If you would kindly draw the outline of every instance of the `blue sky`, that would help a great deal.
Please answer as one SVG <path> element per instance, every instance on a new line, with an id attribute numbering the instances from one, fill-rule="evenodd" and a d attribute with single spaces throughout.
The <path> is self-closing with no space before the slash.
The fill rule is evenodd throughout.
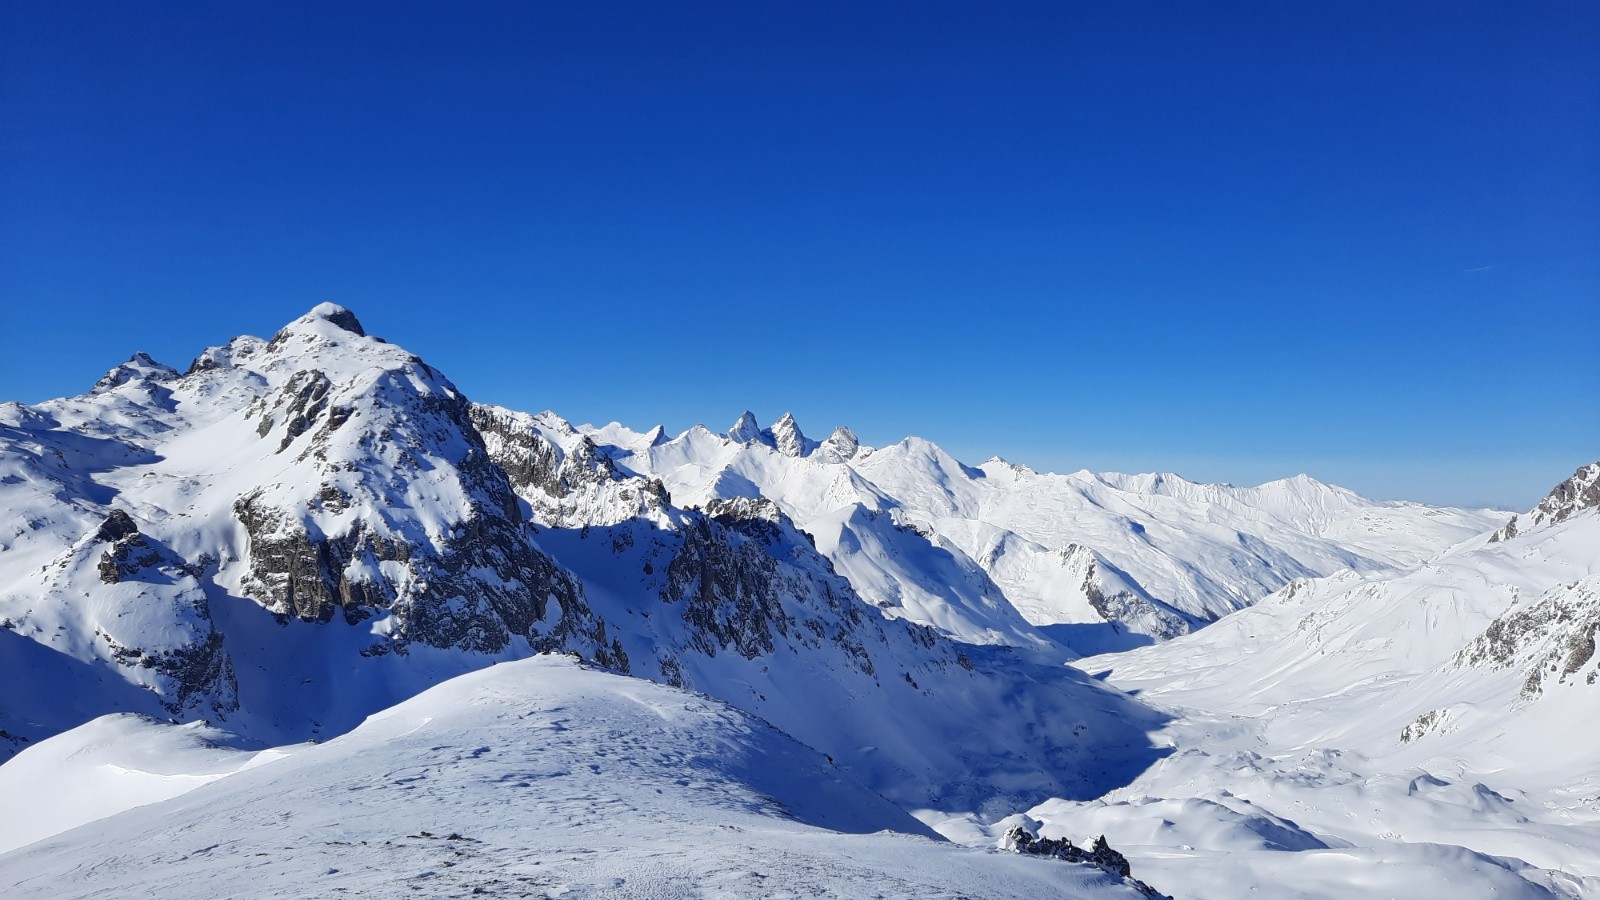
<path id="1" fill-rule="evenodd" d="M 813 433 L 847 422 L 871 444 L 920 433 L 975 462 L 995 453 L 1045 469 L 1173 470 L 1195 479 L 1255 482 L 1305 471 L 1375 496 L 1526 507 L 1579 464 L 1600 458 L 1600 351 L 1600 54 L 1600 7 L 1592 3 L 1262 4 L 1021 3 L 43 4 L 5 2 L 0 24 L 0 400 L 75 394 L 137 348 L 177 365 L 235 333 L 266 334 L 323 299 L 351 306 L 374 331 L 423 354 L 475 399 L 595 421 L 724 427 L 747 406 L 768 421 L 788 409 Z"/>

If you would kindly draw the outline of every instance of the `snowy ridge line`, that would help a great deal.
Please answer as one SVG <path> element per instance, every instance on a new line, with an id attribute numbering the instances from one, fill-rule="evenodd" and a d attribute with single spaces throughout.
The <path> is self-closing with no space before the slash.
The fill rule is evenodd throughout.
<path id="1" fill-rule="evenodd" d="M 973 647 L 919 622 L 884 617 L 775 502 L 752 495 L 676 503 L 663 482 L 630 469 L 597 441 L 557 419 L 474 406 L 444 375 L 407 350 L 371 337 L 349 311 L 328 303 L 289 323 L 269 340 L 241 338 L 203 352 L 185 374 L 136 359 L 84 396 L 0 410 L 0 501 L 19 513 L 0 550 L 0 678 L 29 687 L 0 702 L 0 749 L 6 756 L 108 712 L 207 722 L 258 748 L 332 737 L 441 680 L 545 651 L 573 652 L 622 673 L 708 693 L 773 722 L 896 802 L 959 808 L 1092 794 L 1127 777 L 1154 753 L 1144 730 L 1160 717 L 1078 672 L 1055 665 L 1064 654 L 1012 613 L 1013 639 Z M 987 760 L 975 777 L 968 760 Z"/>
<path id="2" fill-rule="evenodd" d="M 641 434 L 619 424 L 572 426 L 550 412 L 542 415 L 588 437 L 621 468 L 660 481 L 679 505 L 700 506 L 711 500 L 761 496 L 776 503 L 868 600 L 889 614 L 932 625 L 963 641 L 1034 646 L 1041 635 L 1081 654 L 1124 649 L 1185 634 L 1264 597 L 1295 579 L 1349 570 L 1381 574 L 1411 568 L 1456 544 L 1504 524 L 1506 516 L 1496 511 L 1452 509 L 1402 501 L 1374 501 L 1303 475 L 1246 488 L 1190 482 L 1174 474 L 1043 473 L 996 458 L 975 467 L 957 461 L 936 444 L 914 436 L 885 448 L 865 447 L 844 427 L 820 444 L 807 439 L 790 413 L 764 429 L 747 410 L 724 435 L 697 425 L 670 439 L 660 426 Z"/>

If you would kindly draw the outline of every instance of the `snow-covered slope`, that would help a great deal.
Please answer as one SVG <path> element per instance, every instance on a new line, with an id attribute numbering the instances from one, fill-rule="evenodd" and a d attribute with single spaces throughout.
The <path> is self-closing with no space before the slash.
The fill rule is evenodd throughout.
<path id="1" fill-rule="evenodd" d="M 1130 784 L 1090 803 L 1054 801 L 1031 810 L 1034 817 L 1072 834 L 1101 830 L 1155 882 L 1183 871 L 1197 897 L 1230 897 L 1244 881 L 1328 898 L 1348 895 L 1348 881 L 1317 874 L 1357 865 L 1375 892 L 1446 896 L 1547 896 L 1600 896 L 1600 663 L 1594 652 L 1600 613 L 1600 464 L 1585 466 L 1513 525 L 1479 537 L 1404 575 L 1350 573 L 1300 581 L 1200 632 L 1161 645 L 1078 662 L 1174 714 L 1166 735 L 1178 749 Z"/>
<path id="2" fill-rule="evenodd" d="M 724 436 L 698 426 L 668 441 L 658 428 L 644 436 L 617 425 L 578 428 L 622 467 L 660 480 L 678 505 L 699 506 L 716 499 L 760 496 L 775 501 L 867 599 L 894 615 L 929 624 L 963 641 L 1035 646 L 1043 633 L 1081 652 L 1120 649 L 1174 637 L 1256 601 L 1293 580 L 1345 571 L 1389 572 L 1414 566 L 1460 541 L 1503 524 L 1506 517 L 1493 511 L 1448 509 L 1407 502 L 1371 501 L 1303 475 L 1250 488 L 1189 482 L 1175 475 L 1043 474 L 996 459 L 975 468 L 962 463 L 931 442 L 913 436 L 886 448 L 864 447 L 843 427 L 819 445 L 804 436 L 791 415 L 762 430 L 747 411 Z"/>
<path id="3" fill-rule="evenodd" d="M 1138 897 L 1140 893 L 1104 869 L 964 848 L 940 841 L 918 822 L 844 774 L 825 757 L 755 718 L 709 698 L 579 666 L 567 658 L 549 656 L 500 665 L 450 681 L 373 717 L 345 736 L 268 759 L 230 759 L 226 750 L 185 747 L 189 757 L 156 762 L 161 771 L 200 770 L 168 800 L 125 810 L 0 857 L 0 891 L 9 897 L 154 896 L 172 897 L 381 895 L 622 897 L 803 896 Z M 173 726 L 100 721 L 31 749 L 0 770 L 0 780 L 21 764 L 32 777 L 0 793 L 9 820 L 23 800 L 54 801 L 86 775 L 105 781 L 119 749 L 95 743 L 114 736 L 136 738 L 143 749 L 176 739 Z M 97 765 L 75 759 L 93 745 Z"/>
<path id="4" fill-rule="evenodd" d="M 952 810 L 1054 796 L 1090 796 L 1127 779 L 1155 756 L 1145 733 L 1160 717 L 1049 657 L 1011 648 L 963 646 L 922 625 L 883 618 L 771 501 L 739 497 L 692 510 L 673 505 L 664 486 L 616 464 L 595 440 L 557 419 L 474 406 L 441 374 L 409 352 L 368 335 L 349 310 L 324 304 L 265 341 L 243 337 L 203 353 L 185 374 L 137 356 L 81 397 L 0 409 L 0 502 L 16 514 L 0 545 L 0 677 L 17 688 L 0 699 L 0 748 L 7 753 L 110 711 L 211 722 L 259 745 L 330 737 L 443 679 L 545 650 L 569 650 L 619 671 L 704 691 L 774 722 L 897 802 Z M 640 436 L 637 449 L 668 445 L 658 436 Z"/>

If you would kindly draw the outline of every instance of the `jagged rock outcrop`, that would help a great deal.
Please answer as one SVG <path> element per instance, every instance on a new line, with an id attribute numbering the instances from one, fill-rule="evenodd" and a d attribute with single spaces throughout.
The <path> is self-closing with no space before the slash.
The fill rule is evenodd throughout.
<path id="1" fill-rule="evenodd" d="M 145 541 L 142 535 L 135 532 L 116 539 L 101 555 L 97 567 L 101 580 L 107 584 L 115 584 L 141 570 L 158 565 L 162 560 L 162 555 Z"/>
<path id="2" fill-rule="evenodd" d="M 665 488 L 659 480 L 642 478 L 621 470 L 587 435 L 579 434 L 569 424 L 549 414 L 534 416 L 474 403 L 470 410 L 471 422 L 480 435 L 491 458 L 505 471 L 513 488 L 533 509 L 535 522 L 555 526 L 609 525 L 632 518 L 657 516 L 670 502 Z"/>
<path id="3" fill-rule="evenodd" d="M 1143 882 L 1132 878 L 1130 865 L 1125 856 L 1111 847 L 1103 835 L 1096 837 L 1088 851 L 1078 847 L 1068 838 L 1053 839 L 1040 837 L 1022 824 L 1012 825 L 1002 838 L 1001 846 L 1016 853 L 1072 862 L 1092 864 L 1123 879 L 1147 897 L 1171 899 Z"/>
<path id="4" fill-rule="evenodd" d="M 91 392 L 102 393 L 136 380 L 154 383 L 164 382 L 178 377 L 177 371 L 155 360 L 142 351 L 135 354 L 127 361 L 110 370 L 94 386 Z"/>
<path id="5" fill-rule="evenodd" d="M 603 627 L 583 600 L 581 588 L 533 544 L 507 474 L 491 456 L 473 420 L 471 403 L 421 359 L 369 338 L 350 312 L 326 304 L 282 331 L 262 350 L 263 365 L 315 358 L 317 349 L 345 344 L 364 356 L 364 369 L 337 380 L 317 368 L 290 371 L 280 388 L 255 402 L 247 414 L 258 419 L 257 432 L 281 453 L 293 449 L 305 481 L 299 487 L 265 486 L 248 491 L 233 504 L 233 513 L 248 537 L 248 571 L 240 586 L 271 611 L 301 620 L 327 622 L 338 612 L 352 624 L 384 610 L 393 614 L 393 639 L 495 654 L 522 637 L 536 649 L 595 649 L 604 645 Z M 537 478 L 542 471 L 525 458 L 520 475 Z"/>
<path id="6" fill-rule="evenodd" d="M 138 534 L 139 530 L 137 525 L 128 513 L 121 509 L 113 509 L 94 533 L 94 540 L 109 542 L 115 542 L 123 538 Z"/>
<path id="7" fill-rule="evenodd" d="M 1061 566 L 1076 576 L 1081 575 L 1081 589 L 1090 606 L 1106 621 L 1164 641 L 1191 632 L 1195 624 L 1191 619 L 1136 588 L 1128 575 L 1119 571 L 1105 571 L 1111 568 L 1089 548 L 1078 544 L 1070 544 L 1059 552 Z"/>
<path id="8" fill-rule="evenodd" d="M 1561 523 L 1582 511 L 1600 508 L 1600 461 L 1581 467 L 1570 477 L 1558 485 L 1536 506 L 1526 514 L 1528 522 L 1523 522 L 1523 516 L 1517 515 L 1491 536 L 1490 542 L 1501 542 L 1534 528 Z"/>
<path id="9" fill-rule="evenodd" d="M 1555 685 L 1565 684 L 1594 686 L 1600 679 L 1600 660 L 1596 656 L 1596 642 L 1600 635 L 1600 579 L 1592 577 L 1554 588 L 1533 604 L 1511 610 L 1493 621 L 1485 631 L 1454 656 L 1456 666 L 1520 667 L 1527 672 L 1521 693 L 1525 699 L 1534 699 Z"/>

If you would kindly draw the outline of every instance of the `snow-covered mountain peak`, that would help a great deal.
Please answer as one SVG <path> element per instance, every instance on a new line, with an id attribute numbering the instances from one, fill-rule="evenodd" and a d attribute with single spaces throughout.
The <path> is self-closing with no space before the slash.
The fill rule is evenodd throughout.
<path id="1" fill-rule="evenodd" d="M 1013 463 L 997 455 L 987 460 L 977 467 L 987 476 L 992 478 L 996 477 L 1013 479 L 1023 477 L 1036 476 L 1040 473 L 1025 464 Z"/>
<path id="2" fill-rule="evenodd" d="M 1266 482 L 1258 486 L 1259 491 L 1278 491 L 1303 497 L 1320 494 L 1333 494 L 1351 497 L 1359 496 L 1348 489 L 1321 481 L 1308 474 L 1302 473 L 1291 477 Z"/>
<path id="3" fill-rule="evenodd" d="M 225 345 L 210 347 L 200 353 L 191 363 L 184 375 L 191 375 L 202 372 L 234 367 L 242 363 L 264 348 L 267 342 L 257 337 L 242 335 L 234 338 Z"/>
<path id="4" fill-rule="evenodd" d="M 847 462 L 855 458 L 862 448 L 860 441 L 854 433 L 846 426 L 838 426 L 818 447 L 813 456 L 821 461 L 837 463 Z"/>
<path id="5" fill-rule="evenodd" d="M 779 452 L 792 457 L 804 457 L 810 455 L 818 446 L 817 442 L 811 440 L 804 435 L 791 413 L 785 412 L 782 417 L 766 430 L 765 435 Z"/>
<path id="6" fill-rule="evenodd" d="M 137 352 L 125 362 L 108 371 L 94 386 L 91 393 L 103 393 L 130 382 L 160 383 L 177 378 L 179 374 L 176 370 L 157 361 L 144 351 Z"/>
<path id="7" fill-rule="evenodd" d="M 746 409 L 726 433 L 727 438 L 739 444 L 748 444 L 764 442 L 765 436 L 754 414 Z"/>
<path id="8" fill-rule="evenodd" d="M 321 323 L 327 323 L 341 330 L 360 336 L 367 336 L 366 331 L 354 313 L 347 308 L 331 302 L 324 302 L 317 305 L 285 327 L 285 330 L 320 326 Z"/>

